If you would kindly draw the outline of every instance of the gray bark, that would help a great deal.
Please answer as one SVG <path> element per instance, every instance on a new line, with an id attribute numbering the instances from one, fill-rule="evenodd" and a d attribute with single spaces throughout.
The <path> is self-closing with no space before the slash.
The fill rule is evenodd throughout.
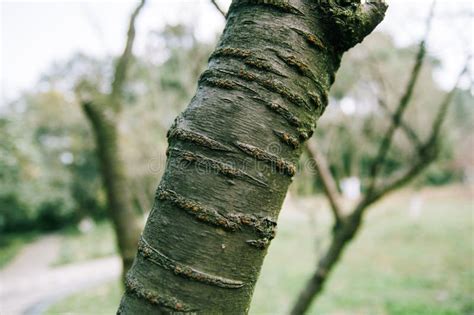
<path id="1" fill-rule="evenodd" d="M 247 314 L 255 285 L 270 241 L 274 238 L 279 211 L 288 188 L 296 171 L 296 164 L 302 151 L 302 145 L 312 134 L 318 119 L 327 105 L 329 89 L 334 80 L 343 52 L 362 40 L 382 19 L 387 5 L 381 2 L 371 2 L 361 5 L 358 1 L 338 0 L 326 1 L 241 0 L 233 2 L 227 16 L 227 25 L 216 49 L 210 58 L 208 69 L 201 76 L 196 94 L 188 107 L 176 120 L 168 134 L 169 145 L 166 169 L 156 194 L 155 202 L 139 244 L 138 254 L 126 280 L 126 290 L 117 313 L 124 314 L 157 314 L 175 312 L 213 314 Z"/>

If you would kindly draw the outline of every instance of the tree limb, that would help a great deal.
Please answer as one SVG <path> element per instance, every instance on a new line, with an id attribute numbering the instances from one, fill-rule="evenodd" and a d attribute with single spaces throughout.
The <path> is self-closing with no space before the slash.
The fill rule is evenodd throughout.
<path id="1" fill-rule="evenodd" d="M 211 0 L 211 2 L 217 10 L 221 13 L 224 18 L 226 18 L 226 13 L 219 5 L 216 1 L 217 0 Z"/>
<path id="2" fill-rule="evenodd" d="M 391 145 L 395 132 L 400 125 L 401 119 L 412 97 L 414 88 L 418 79 L 426 53 L 426 42 L 431 29 L 431 23 L 433 18 L 435 5 L 436 1 L 433 1 L 427 21 L 426 32 L 424 37 L 420 43 L 414 67 L 413 68 L 405 92 L 401 98 L 392 119 L 392 123 L 388 129 L 382 141 L 377 155 L 371 167 L 369 174 L 369 183 L 366 195 L 369 199 L 374 189 L 378 174 L 384 163 L 387 154 Z"/>
<path id="3" fill-rule="evenodd" d="M 417 149 L 422 147 L 422 143 L 415 131 L 402 119 L 399 120 L 400 127 L 404 132 L 410 141 L 415 145 Z M 396 119 L 393 113 L 389 109 L 387 104 L 382 98 L 378 98 L 378 102 L 379 106 L 383 109 L 386 114 L 389 115 L 393 122 Z"/>
<path id="4" fill-rule="evenodd" d="M 469 55 L 466 60 L 465 64 L 463 68 L 459 74 L 455 83 L 451 91 L 448 93 L 440 106 L 438 113 L 432 128 L 431 134 L 428 140 L 432 142 L 437 140 L 443 123 L 447 114 L 448 107 L 455 95 L 457 91 L 458 86 L 462 78 L 469 70 L 469 66 L 471 59 L 472 55 Z"/>
<path id="5" fill-rule="evenodd" d="M 376 96 L 378 105 L 382 108 L 385 113 L 390 116 L 393 121 L 394 117 L 394 113 L 392 113 L 388 105 L 387 98 L 388 100 L 387 93 L 388 88 L 387 83 L 380 71 L 377 58 L 375 58 L 373 63 L 369 63 L 369 68 L 373 71 L 371 71 L 374 78 L 379 84 L 381 91 L 377 91 L 374 89 L 372 89 L 375 96 Z M 410 125 L 401 118 L 400 125 L 401 129 L 404 131 L 408 139 L 418 148 L 422 147 L 422 142 L 416 133 Z"/>
<path id="6" fill-rule="evenodd" d="M 387 194 L 405 185 L 411 181 L 432 163 L 436 158 L 439 152 L 438 144 L 439 142 L 439 136 L 442 125 L 447 115 L 449 105 L 451 104 L 457 90 L 461 78 L 467 73 L 471 56 L 469 56 L 466 61 L 465 65 L 459 74 L 453 87 L 440 104 L 436 117 L 432 125 L 431 132 L 427 140 L 417 149 L 418 156 L 416 157 L 416 162 L 402 175 L 397 177 L 384 185 L 379 189 L 375 189 L 372 195 L 365 202 L 366 205 L 370 205 Z M 364 210 L 359 206 L 360 211 Z"/>
<path id="7" fill-rule="evenodd" d="M 336 226 L 340 224 L 342 220 L 342 208 L 340 202 L 340 195 L 337 188 L 336 182 L 330 170 L 327 162 L 324 156 L 320 153 L 316 143 L 310 140 L 308 142 L 306 147 L 311 159 L 315 162 L 315 167 L 321 180 L 324 189 L 332 210 L 335 220 Z"/>
<path id="8" fill-rule="evenodd" d="M 446 115 L 448 105 L 451 101 L 458 84 L 460 77 L 452 91 L 448 94 L 441 105 L 437 116 L 433 124 L 431 135 L 427 141 L 419 148 L 418 152 L 419 156 L 416 162 L 402 177 L 383 187 L 379 190 L 375 191 L 375 186 L 376 178 L 380 169 L 383 165 L 395 132 L 400 125 L 403 129 L 408 129 L 403 126 L 402 116 L 412 96 L 414 87 L 418 78 L 425 55 L 425 43 L 428 35 L 433 14 L 434 6 L 435 2 L 433 2 L 427 22 L 427 33 L 421 43 L 413 70 L 405 92 L 399 103 L 397 109 L 392 118 L 392 122 L 383 139 L 377 156 L 372 165 L 369 188 L 364 197 L 355 207 L 353 211 L 344 221 L 340 229 L 336 230 L 331 239 L 331 242 L 326 252 L 319 261 L 315 271 L 298 298 L 291 311 L 291 315 L 300 315 L 307 311 L 316 296 L 323 288 L 329 274 L 339 260 L 344 250 L 360 228 L 364 212 L 372 204 L 388 193 L 406 184 L 427 167 L 436 158 L 437 148 L 437 140 L 442 123 Z M 463 71 L 460 76 L 466 71 L 467 66 Z M 418 138 L 414 132 L 408 131 L 413 134 Z"/>
<path id="9" fill-rule="evenodd" d="M 122 93 L 122 89 L 126 78 L 126 74 L 129 66 L 132 55 L 133 46 L 135 41 L 136 29 L 135 30 L 136 19 L 145 4 L 145 0 L 141 0 L 139 4 L 131 15 L 127 35 L 127 39 L 126 44 L 124 50 L 122 54 L 118 60 L 115 68 L 114 79 L 112 85 L 112 90 L 110 96 L 112 101 L 112 105 L 115 110 L 119 110 L 119 104 L 118 99 Z"/>

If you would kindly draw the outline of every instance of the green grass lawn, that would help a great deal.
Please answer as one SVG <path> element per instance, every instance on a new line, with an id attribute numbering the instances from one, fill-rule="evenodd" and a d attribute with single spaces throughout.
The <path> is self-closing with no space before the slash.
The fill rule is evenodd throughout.
<path id="1" fill-rule="evenodd" d="M 474 217 L 472 194 L 451 188 L 424 190 L 421 216 L 415 220 L 409 212 L 411 193 L 404 192 L 385 200 L 370 212 L 363 229 L 344 254 L 341 262 L 331 275 L 324 292 L 311 309 L 310 314 L 353 315 L 446 315 L 457 314 L 474 315 Z M 307 220 L 286 215 L 281 218 L 277 235 L 270 248 L 255 293 L 250 313 L 258 315 L 275 314 L 286 314 L 316 264 L 318 254 L 327 242 L 326 234 L 330 222 L 327 210 L 316 199 L 298 200 L 298 209 L 310 214 Z M 46 314 L 115 314 L 121 293 L 119 283 L 115 282 L 70 297 L 51 307 Z"/>

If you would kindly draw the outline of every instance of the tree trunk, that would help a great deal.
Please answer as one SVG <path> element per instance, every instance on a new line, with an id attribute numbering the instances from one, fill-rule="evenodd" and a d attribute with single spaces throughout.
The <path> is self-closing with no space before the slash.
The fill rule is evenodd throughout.
<path id="1" fill-rule="evenodd" d="M 95 103 L 86 103 L 81 104 L 84 112 L 91 124 L 95 137 L 97 154 L 99 161 L 101 174 L 106 192 L 108 205 L 109 214 L 113 224 L 120 254 L 122 258 L 122 276 L 125 281 L 125 276 L 132 264 L 136 251 L 138 240 L 142 226 L 135 211 L 131 201 L 130 192 L 126 184 L 125 170 L 118 146 L 117 127 L 117 116 L 109 110 L 98 108 Z"/>
<path id="2" fill-rule="evenodd" d="M 362 222 L 361 214 L 358 212 L 348 218 L 335 229 L 331 242 L 327 251 L 319 262 L 316 271 L 308 281 L 304 289 L 299 295 L 297 300 L 290 313 L 292 315 L 300 315 L 306 313 L 314 300 L 314 297 L 321 292 L 330 273 L 339 260 L 344 250 L 357 233 Z"/>
<path id="3" fill-rule="evenodd" d="M 138 254 L 126 280 L 126 290 L 118 314 L 156 314 L 174 312 L 196 312 L 206 314 L 247 314 L 257 278 L 269 244 L 275 233 L 277 217 L 289 185 L 296 172 L 296 164 L 302 151 L 302 143 L 312 135 L 317 120 L 327 106 L 328 92 L 340 63 L 342 53 L 363 39 L 382 20 L 386 5 L 379 2 L 360 5 L 354 0 L 307 1 L 303 0 L 288 1 L 234 0 L 227 16 L 227 24 L 217 48 L 211 56 L 208 69 L 201 76 L 196 94 L 187 109 L 176 120 L 168 134 L 169 144 L 167 166 L 157 191 L 154 205 L 139 243 Z"/>

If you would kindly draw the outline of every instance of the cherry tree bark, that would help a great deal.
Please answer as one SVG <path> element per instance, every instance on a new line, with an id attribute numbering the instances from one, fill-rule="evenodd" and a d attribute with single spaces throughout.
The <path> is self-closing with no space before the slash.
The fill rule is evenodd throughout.
<path id="1" fill-rule="evenodd" d="M 387 5 L 382 1 L 330 0 L 234 0 L 227 15 L 227 24 L 216 49 L 210 57 L 208 69 L 201 75 L 196 94 L 188 107 L 175 121 L 168 134 L 169 147 L 166 169 L 156 194 L 155 202 L 139 243 L 138 253 L 126 280 L 126 290 L 119 308 L 118 314 L 157 314 L 175 312 L 213 314 L 247 314 L 256 282 L 270 241 L 274 238 L 278 215 L 285 195 L 295 173 L 303 142 L 311 137 L 317 121 L 327 105 L 329 88 L 334 81 L 343 53 L 364 39 L 383 18 Z"/>

